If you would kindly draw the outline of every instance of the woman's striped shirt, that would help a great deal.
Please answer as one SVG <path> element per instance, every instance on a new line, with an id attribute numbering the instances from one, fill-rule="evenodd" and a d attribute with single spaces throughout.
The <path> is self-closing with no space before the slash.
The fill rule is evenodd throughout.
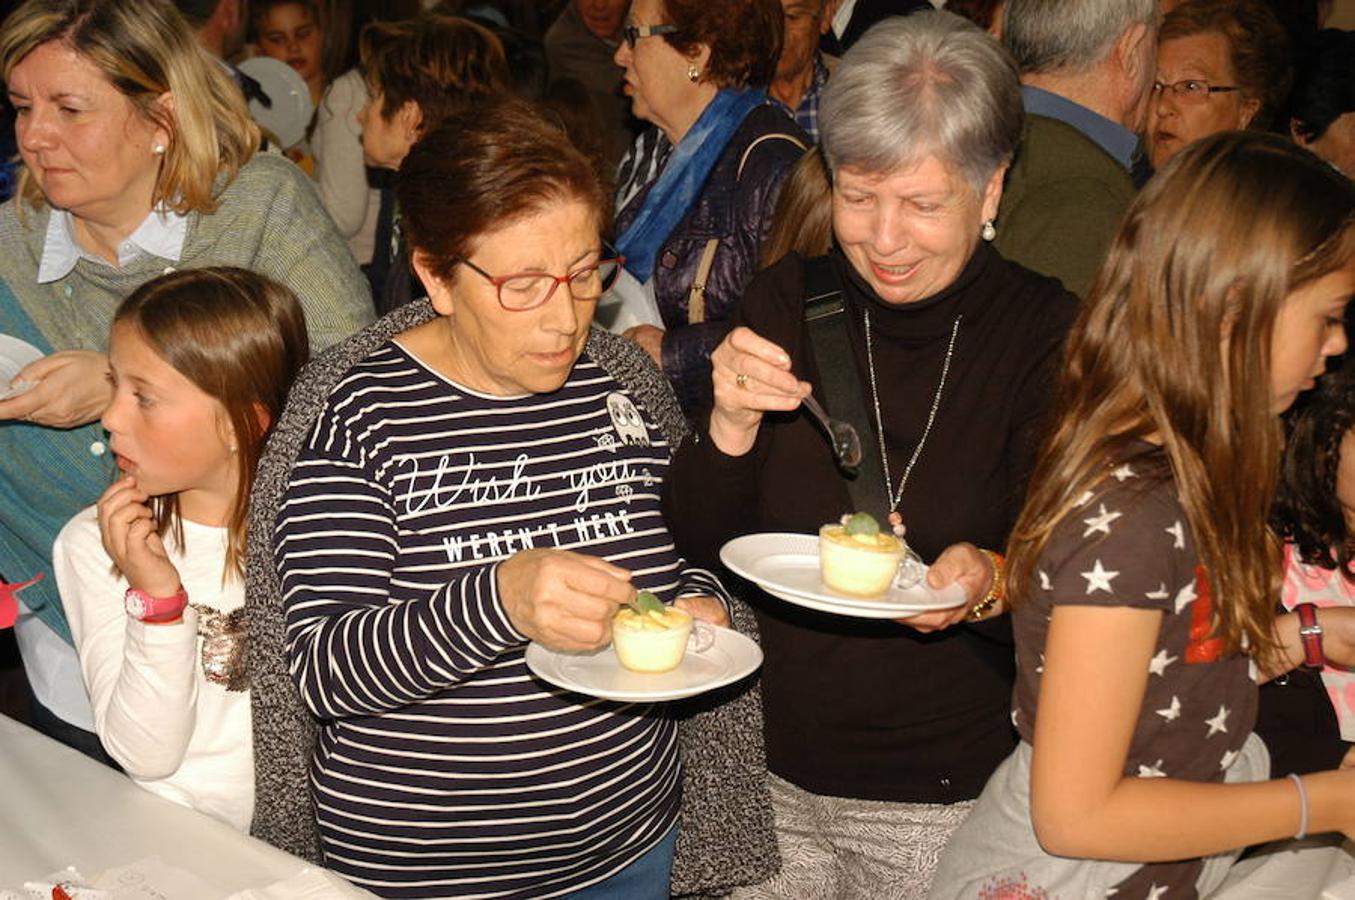
<path id="1" fill-rule="evenodd" d="M 553 897 L 604 880 L 656 844 L 675 823 L 680 787 L 675 728 L 655 707 L 599 701 L 553 687 L 532 677 L 524 662 L 525 638 L 512 626 L 497 592 L 496 565 L 524 548 L 555 548 L 602 557 L 633 572 L 633 583 L 668 600 L 681 595 L 725 595 L 714 577 L 679 560 L 661 515 L 658 494 L 671 454 L 656 424 L 617 381 L 583 355 L 563 388 L 548 394 L 498 398 L 477 394 L 431 371 L 397 344 L 388 343 L 352 369 L 337 385 L 299 458 L 276 523 L 275 552 L 284 595 L 290 667 L 306 704 L 323 720 L 312 777 L 326 864 L 374 893 L 394 897 Z"/>

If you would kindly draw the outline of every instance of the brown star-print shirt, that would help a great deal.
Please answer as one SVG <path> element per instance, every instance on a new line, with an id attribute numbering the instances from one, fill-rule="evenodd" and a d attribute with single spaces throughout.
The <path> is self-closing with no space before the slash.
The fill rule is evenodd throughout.
<path id="1" fill-rule="evenodd" d="M 1031 595 L 1015 607 L 1013 622 L 1018 662 L 1013 720 L 1023 740 L 1032 741 L 1049 619 L 1055 604 L 1134 607 L 1164 612 L 1154 653 L 1144 674 L 1148 682 L 1123 773 L 1129 777 L 1167 777 L 1198 781 L 1220 781 L 1252 730 L 1257 711 L 1257 689 L 1249 656 L 1225 656 L 1218 640 L 1211 637 L 1212 598 L 1165 454 L 1150 445 L 1136 442 L 1116 461 L 1103 481 L 1085 495 L 1053 532 L 1036 566 Z M 1159 900 L 1194 897 L 1199 860 L 1146 865 L 1118 887 L 1116 900 L 1144 897 Z"/>

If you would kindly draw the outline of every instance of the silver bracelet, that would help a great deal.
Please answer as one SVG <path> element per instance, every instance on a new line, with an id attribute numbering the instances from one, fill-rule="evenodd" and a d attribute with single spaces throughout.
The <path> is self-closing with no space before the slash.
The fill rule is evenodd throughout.
<path id="1" fill-rule="evenodd" d="M 1309 808 L 1306 786 L 1298 774 L 1290 773 L 1287 777 L 1292 780 L 1296 787 L 1299 795 L 1300 810 L 1299 827 L 1293 839 L 1301 840 L 1306 837 L 1308 828 Z"/>

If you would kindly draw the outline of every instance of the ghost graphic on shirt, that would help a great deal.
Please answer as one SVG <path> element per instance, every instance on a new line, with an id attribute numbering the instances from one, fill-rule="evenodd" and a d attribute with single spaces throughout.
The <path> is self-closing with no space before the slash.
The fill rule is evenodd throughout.
<path id="1" fill-rule="evenodd" d="M 634 403 L 622 393 L 612 392 L 607 395 L 606 403 L 613 425 L 623 445 L 630 446 L 650 446 L 651 442 L 644 422 Z"/>

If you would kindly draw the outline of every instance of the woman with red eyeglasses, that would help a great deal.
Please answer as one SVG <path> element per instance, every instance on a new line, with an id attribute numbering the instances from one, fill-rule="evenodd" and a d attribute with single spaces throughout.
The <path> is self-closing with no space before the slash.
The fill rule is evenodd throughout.
<path id="1" fill-rule="evenodd" d="M 449 118 L 415 143 L 399 169 L 396 188 L 414 266 L 430 295 L 393 313 L 309 371 L 261 467 L 252 572 L 250 608 L 258 618 L 254 662 L 287 688 L 256 693 L 259 801 L 254 833 L 276 842 L 316 826 L 325 865 L 380 896 L 585 897 L 668 898 L 681 790 L 678 717 L 646 703 L 613 703 L 550 686 L 528 670 L 528 642 L 552 652 L 589 652 L 610 643 L 612 617 L 642 589 L 713 624 L 729 625 L 728 596 L 715 576 L 680 559 L 659 510 L 660 484 L 687 427 L 663 376 L 634 343 L 590 326 L 594 308 L 623 261 L 601 240 L 610 207 L 593 166 L 557 126 L 525 101 L 505 96 Z M 284 749 L 266 723 L 300 718 L 288 674 L 318 726 L 317 741 Z M 759 754 L 737 746 L 728 755 L 753 772 Z M 738 792 L 715 777 L 716 790 Z"/>

